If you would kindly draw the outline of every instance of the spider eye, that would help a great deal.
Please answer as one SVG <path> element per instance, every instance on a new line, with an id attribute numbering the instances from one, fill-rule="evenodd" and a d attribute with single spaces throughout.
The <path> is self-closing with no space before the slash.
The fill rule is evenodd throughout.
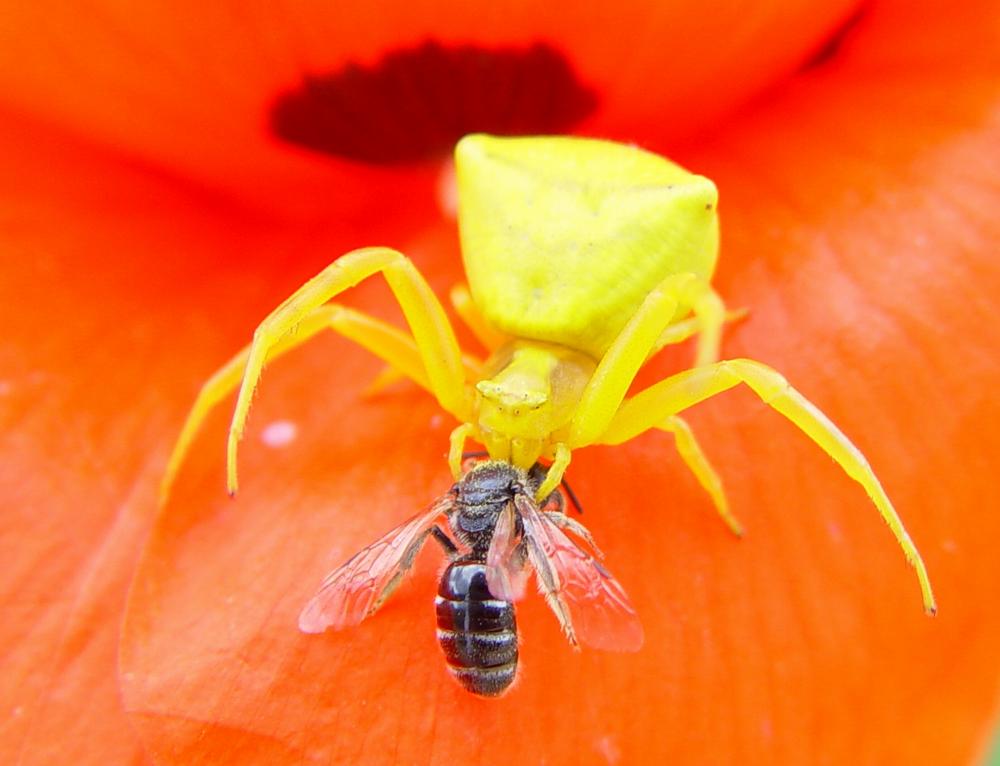
<path id="1" fill-rule="evenodd" d="M 512 408 L 515 415 L 519 414 L 521 409 L 536 410 L 548 401 L 548 397 L 545 393 L 536 391 L 517 392 L 509 390 L 499 383 L 489 380 L 477 382 L 476 388 L 485 398 L 502 408 Z"/>

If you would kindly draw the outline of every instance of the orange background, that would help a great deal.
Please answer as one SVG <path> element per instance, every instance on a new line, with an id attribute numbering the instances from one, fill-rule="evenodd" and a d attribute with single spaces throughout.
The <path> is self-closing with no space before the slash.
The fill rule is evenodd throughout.
<path id="1" fill-rule="evenodd" d="M 878 3 L 868 4 L 828 59 L 800 68 L 856 10 L 846 3 L 762 3 L 728 8 L 681 4 L 492 5 L 490 10 L 413 2 L 355 5 L 145 5 L 99 3 L 84 13 L 13 5 L 0 22 L 0 305 L 4 330 L 0 351 L 0 555 L 0 761 L 15 763 L 443 763 L 461 760 L 566 763 L 967 764 L 981 751 L 996 705 L 1000 628 L 996 609 L 998 506 L 998 273 L 1000 21 L 992 4 Z M 793 428 L 743 391 L 704 405 L 691 418 L 750 533 L 738 543 L 728 535 L 662 435 L 576 453 L 569 477 L 587 509 L 586 521 L 642 616 L 648 643 L 637 656 L 570 651 L 539 598 L 521 607 L 523 674 L 513 692 L 496 702 L 472 699 L 447 680 L 433 636 L 431 601 L 439 562 L 428 552 L 386 610 L 353 631 L 316 638 L 298 634 L 294 618 L 326 570 L 440 494 L 450 480 L 442 457 L 450 425 L 427 396 L 404 384 L 366 401 L 359 394 L 379 364 L 342 340 L 324 337 L 267 370 L 242 455 L 242 494 L 226 499 L 222 476 L 225 411 L 205 428 L 168 508 L 157 515 L 154 495 L 168 452 L 200 382 L 246 340 L 261 317 L 338 253 L 362 244 L 404 247 L 441 295 L 461 276 L 453 229 L 434 204 L 437 167 L 371 169 L 282 146 L 262 131 L 262 105 L 303 71 L 323 71 L 433 36 L 446 42 L 511 43 L 554 40 L 602 100 L 583 132 L 643 143 L 714 179 L 720 188 L 724 246 L 716 285 L 731 305 L 751 308 L 751 318 L 728 333 L 723 352 L 771 363 L 825 410 L 866 452 L 925 556 L 941 609 L 934 621 L 922 615 L 915 581 L 863 493 Z M 350 305 L 398 319 L 385 287 L 372 281 L 350 294 Z M 279 418 L 299 424 L 299 438 L 280 451 L 261 444 L 260 430 Z M 657 359 L 641 382 L 649 383 L 686 363 L 682 350 Z"/>

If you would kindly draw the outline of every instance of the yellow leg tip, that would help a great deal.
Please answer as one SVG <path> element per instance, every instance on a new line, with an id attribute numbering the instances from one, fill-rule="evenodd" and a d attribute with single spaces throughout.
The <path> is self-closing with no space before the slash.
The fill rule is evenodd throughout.
<path id="1" fill-rule="evenodd" d="M 238 493 L 238 482 L 234 469 L 228 472 L 227 481 L 227 491 L 230 496 L 233 497 Z"/>
<path id="2" fill-rule="evenodd" d="M 937 612 L 937 607 L 936 600 L 930 588 L 929 582 L 924 585 L 923 602 L 924 610 L 926 615 L 932 617 L 936 616 Z"/>

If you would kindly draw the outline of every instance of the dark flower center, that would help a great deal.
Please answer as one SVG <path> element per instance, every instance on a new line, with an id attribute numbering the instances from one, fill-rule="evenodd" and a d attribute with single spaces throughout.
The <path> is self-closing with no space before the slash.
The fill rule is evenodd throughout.
<path id="1" fill-rule="evenodd" d="M 564 55 L 550 44 L 539 42 L 523 48 L 485 48 L 471 45 L 449 46 L 429 41 L 415 47 L 390 51 L 370 68 L 350 63 L 332 73 L 304 76 L 300 84 L 276 97 L 269 114 L 271 128 L 279 138 L 309 149 L 348 159 L 376 164 L 411 163 L 446 155 L 461 136 L 478 131 L 506 135 L 566 133 L 597 107 L 596 91 L 580 82 Z"/>
<path id="2" fill-rule="evenodd" d="M 805 71 L 826 65 L 838 55 L 848 40 L 853 37 L 864 20 L 868 17 L 871 7 L 870 3 L 866 0 L 857 5 L 844 19 L 819 45 L 800 67 L 800 71 Z"/>

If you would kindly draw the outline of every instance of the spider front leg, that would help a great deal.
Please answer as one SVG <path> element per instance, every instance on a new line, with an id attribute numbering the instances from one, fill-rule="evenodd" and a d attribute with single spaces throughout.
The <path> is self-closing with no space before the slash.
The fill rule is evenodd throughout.
<path id="1" fill-rule="evenodd" d="M 555 444 L 552 463 L 548 468 L 546 476 L 536 492 L 534 497 L 537 502 L 542 502 L 560 485 L 571 460 L 571 452 L 566 443 L 559 443 Z"/>
<path id="2" fill-rule="evenodd" d="M 256 330 L 248 355 L 227 442 L 227 484 L 231 495 L 237 491 L 237 448 L 243 434 L 252 398 L 264 364 L 272 348 L 301 323 L 311 312 L 345 290 L 378 272 L 383 273 L 402 310 L 411 330 L 425 370 L 430 389 L 444 409 L 465 422 L 469 416 L 460 350 L 452 328 L 439 301 L 411 261 L 397 251 L 382 247 L 358 249 L 341 257 L 304 285 L 262 321 Z"/>
<path id="3" fill-rule="evenodd" d="M 895 537 L 907 560 L 916 572 L 920 586 L 925 610 L 932 615 L 937 609 L 926 569 L 921 557 L 880 483 L 863 454 L 819 409 L 796 390 L 777 372 L 762 363 L 747 359 L 733 359 L 682 372 L 651 386 L 623 403 L 607 429 L 596 441 L 605 444 L 620 444 L 661 423 L 667 418 L 743 382 L 760 397 L 762 401 L 786 417 L 815 442 L 852 478 L 861 484 Z"/>
<path id="4" fill-rule="evenodd" d="M 453 308 L 483 347 L 491 351 L 495 350 L 508 341 L 509 338 L 491 327 L 482 316 L 474 302 L 467 286 L 462 284 L 456 284 L 451 290 L 449 296 Z M 390 366 L 386 366 L 365 390 L 365 395 L 371 395 L 380 391 L 403 377 L 401 372 Z M 466 368 L 470 366 L 467 361 Z M 465 354 L 462 359 L 467 359 Z"/>
<path id="5" fill-rule="evenodd" d="M 287 334 L 271 347 L 266 358 L 268 362 L 301 345 L 323 330 L 332 330 L 356 343 L 392 365 L 423 388 L 430 390 L 430 385 L 416 343 L 404 332 L 391 325 L 352 309 L 335 304 L 327 304 L 312 311 L 297 326 L 294 333 Z M 248 345 L 228 361 L 203 384 L 172 451 L 160 486 L 159 499 L 161 506 L 165 504 L 177 473 L 199 429 L 214 407 L 240 385 L 251 349 Z M 472 374 L 471 360 L 466 360 L 467 374 Z"/>
<path id="6" fill-rule="evenodd" d="M 472 434 L 474 429 L 470 422 L 463 422 L 450 433 L 449 443 L 448 464 L 455 481 L 459 481 L 465 473 L 464 469 L 464 462 L 465 442 Z"/>
<path id="7" fill-rule="evenodd" d="M 592 443 L 606 430 L 638 371 L 652 353 L 660 348 L 659 340 L 680 307 L 690 307 L 700 331 L 695 363 L 702 366 L 717 359 L 721 330 L 726 314 L 723 302 L 706 281 L 692 274 L 676 274 L 667 278 L 650 293 L 607 350 L 583 392 L 571 423 L 568 445 L 571 449 Z"/>
<path id="8" fill-rule="evenodd" d="M 203 386 L 170 458 L 160 494 L 163 503 L 191 441 L 210 410 L 243 380 L 241 394 L 230 435 L 230 487 L 235 490 L 235 439 L 241 436 L 252 393 L 264 362 L 299 345 L 321 330 L 329 328 L 357 342 L 430 391 L 458 417 L 465 416 L 462 365 L 475 367 L 475 360 L 461 358 L 450 326 L 436 298 L 408 260 L 400 254 L 380 247 L 348 254 L 328 268 L 279 307 L 258 329 L 253 343 L 234 357 Z M 384 272 L 414 332 L 415 340 L 390 325 L 350 309 L 335 305 L 322 306 L 333 292 L 340 292 L 378 270 Z M 266 325 L 273 319 L 283 320 L 276 324 L 296 332 L 275 330 L 273 323 L 269 334 Z M 454 375 L 454 356 L 459 356 L 459 375 Z"/>

